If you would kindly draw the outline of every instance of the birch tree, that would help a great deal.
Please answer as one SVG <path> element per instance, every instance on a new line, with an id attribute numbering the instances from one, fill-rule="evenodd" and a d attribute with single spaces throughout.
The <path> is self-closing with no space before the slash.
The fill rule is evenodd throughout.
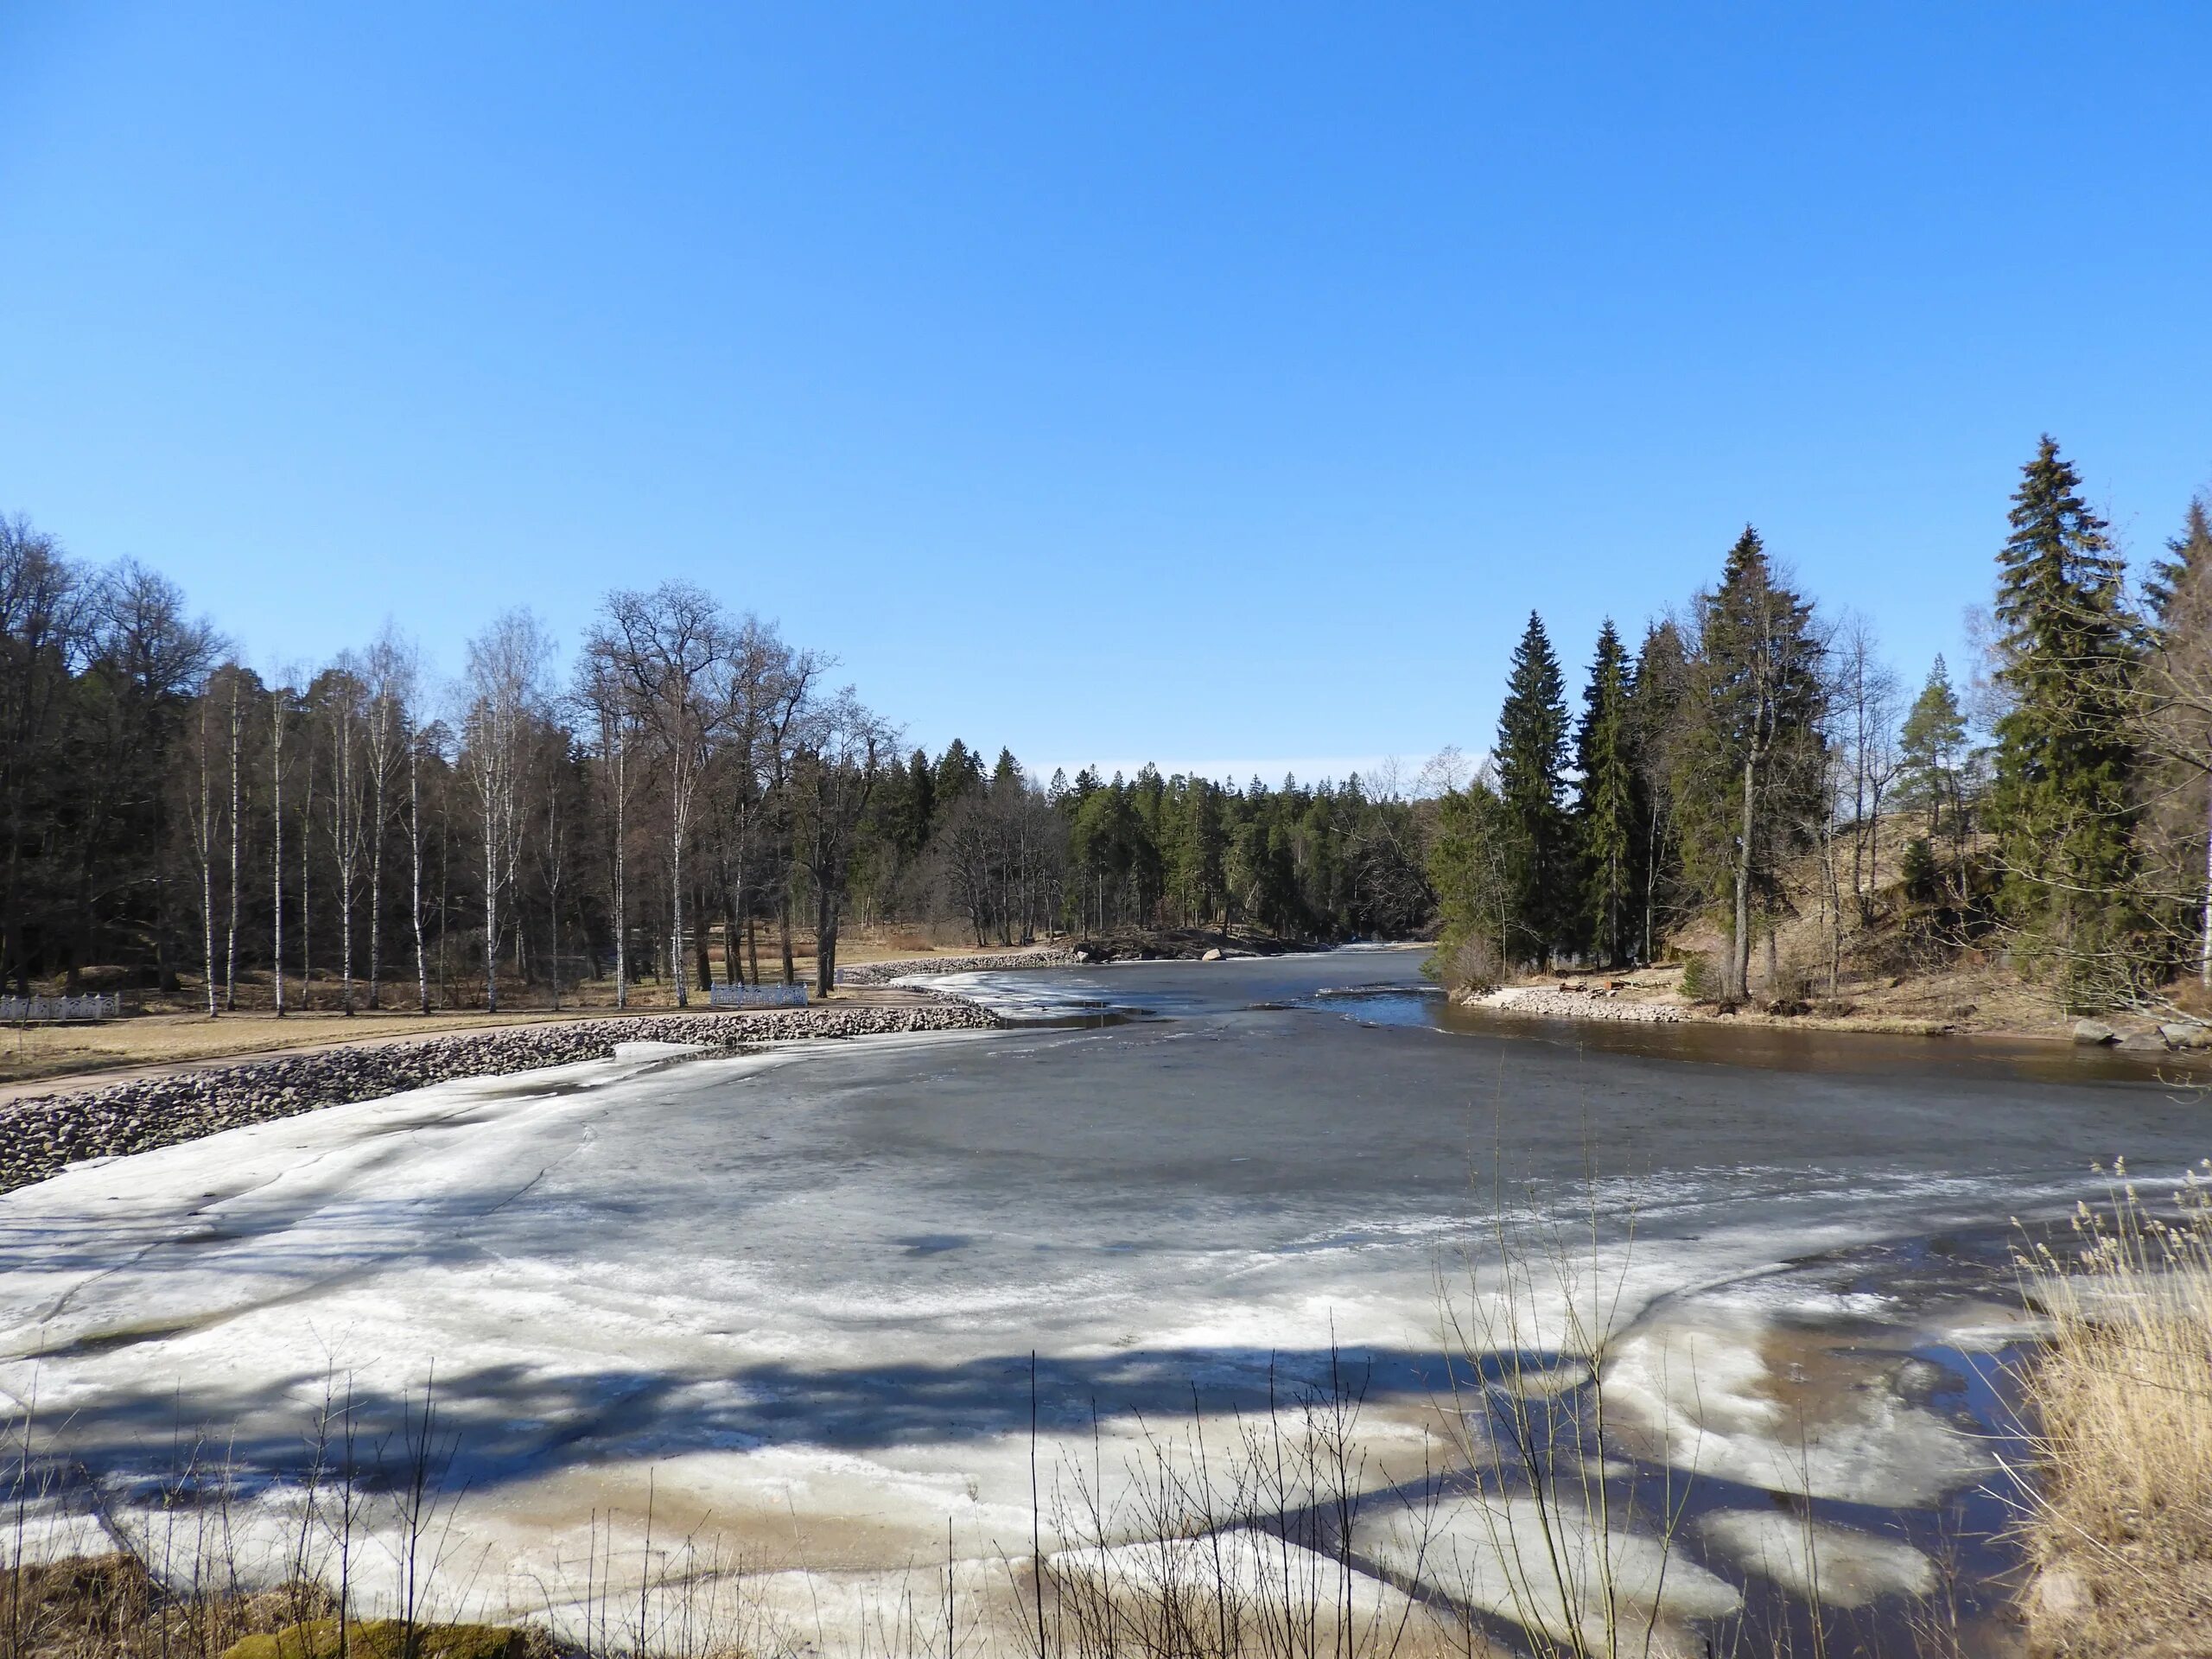
<path id="1" fill-rule="evenodd" d="M 473 784 L 480 818 L 484 899 L 484 947 L 486 1011 L 497 1013 L 499 954 L 509 919 L 502 902 L 513 887 L 524 849 L 525 776 L 537 715 L 543 700 L 543 675 L 552 648 L 539 622 L 527 609 L 507 612 L 470 643 L 465 685 L 467 702 L 462 719 L 462 764 Z"/>
<path id="2" fill-rule="evenodd" d="M 418 676 L 417 658 L 412 645 L 387 626 L 367 652 L 361 665 L 366 694 L 363 726 L 363 753 L 369 798 L 366 827 L 369 868 L 368 1007 L 377 1009 L 381 1001 L 385 907 L 384 879 L 389 832 L 396 812 L 399 767 L 405 760 L 412 775 L 413 748 L 410 727 Z"/>

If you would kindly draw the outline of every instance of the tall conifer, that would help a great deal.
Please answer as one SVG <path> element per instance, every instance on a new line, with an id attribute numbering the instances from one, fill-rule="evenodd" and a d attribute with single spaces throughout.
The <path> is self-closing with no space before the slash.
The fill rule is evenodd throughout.
<path id="1" fill-rule="evenodd" d="M 1633 736 L 1629 709 L 1632 671 L 1615 626 L 1608 618 L 1599 633 L 1575 741 L 1579 779 L 1574 819 L 1582 864 L 1583 908 L 1596 952 L 1609 964 L 1618 964 L 1630 952 L 1634 934 L 1632 918 L 1637 894 L 1637 798 Z"/>
<path id="2" fill-rule="evenodd" d="M 1512 844 L 1513 898 L 1510 948 L 1547 967 L 1566 923 L 1572 914 L 1573 855 L 1571 829 L 1562 804 L 1569 725 L 1561 674 L 1541 619 L 1534 612 L 1514 652 L 1495 753 L 1498 789 Z"/>
<path id="3" fill-rule="evenodd" d="M 2202 495 L 2190 501 L 2181 533 L 2166 542 L 2169 557 L 2153 562 L 2145 585 L 2145 599 L 2154 625 L 2163 630 L 2177 620 L 2177 607 L 2203 607 L 2207 585 L 2212 585 L 2212 517 Z"/>
<path id="4" fill-rule="evenodd" d="M 1673 620 L 1662 620 L 1649 624 L 1629 689 L 1628 712 L 1637 766 L 1640 959 L 1651 961 L 1663 916 L 1672 914 L 1679 883 L 1679 862 L 1669 770 L 1681 735 L 1690 669 L 1681 632 Z"/>
<path id="5" fill-rule="evenodd" d="M 2000 553 L 1996 615 L 2003 629 L 1999 681 L 2012 705 L 1997 724 L 1996 773 L 1986 814 L 2004 859 L 2005 906 L 2036 951 L 2054 960 L 2069 1006 L 2095 1007 L 2121 992 L 2129 976 L 2131 839 L 2135 813 L 2130 785 L 2137 754 L 2127 710 L 2136 653 L 2131 623 L 2123 608 L 2123 568 L 2101 520 L 2082 499 L 2079 474 L 2047 434 L 2024 471 L 2009 518 L 2012 533 Z"/>
<path id="6" fill-rule="evenodd" d="M 1777 578 L 1757 531 L 1747 525 L 1728 556 L 1721 583 L 1699 600 L 1699 652 L 1694 664 L 1675 792 L 1681 814 L 1685 842 L 1703 891 L 1723 906 L 1732 941 L 1726 994 L 1738 998 L 1747 995 L 1751 934 L 1758 915 L 1771 917 L 1787 903 L 1779 876 L 1785 855 L 1809 843 L 1808 829 L 1819 811 L 1823 645 L 1814 628 L 1812 604 Z"/>

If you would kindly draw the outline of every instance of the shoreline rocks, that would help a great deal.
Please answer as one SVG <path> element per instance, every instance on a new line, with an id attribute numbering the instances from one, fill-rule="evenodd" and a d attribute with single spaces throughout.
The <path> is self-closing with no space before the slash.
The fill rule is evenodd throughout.
<path id="1" fill-rule="evenodd" d="M 837 969 L 836 982 L 840 986 L 860 987 L 882 985 L 909 976 L 1071 965 L 1084 960 L 1077 951 L 1058 948 L 1041 948 L 1034 950 L 960 957 L 943 957 L 865 963 Z"/>
<path id="2" fill-rule="evenodd" d="M 975 1002 L 942 996 L 920 1007 L 825 1007 L 748 1014 L 677 1013 L 529 1025 L 488 1031 L 352 1045 L 301 1054 L 284 1054 L 111 1083 L 67 1087 L 0 1105 L 0 1193 L 41 1180 L 82 1160 L 143 1152 L 247 1125 L 468 1077 L 503 1075 L 608 1058 L 627 1045 L 666 1046 L 659 1052 L 740 1053 L 772 1042 L 912 1033 L 999 1028 L 1004 1022 Z"/>
<path id="3" fill-rule="evenodd" d="M 1508 987 L 1472 1000 L 1468 1006 L 1525 1017 L 1552 1019 L 1599 1020 L 1630 1023 L 1683 1023 L 1690 1018 L 1684 1011 L 1672 1005 L 1619 1000 L 1598 993 L 1573 993 L 1529 987 Z"/>

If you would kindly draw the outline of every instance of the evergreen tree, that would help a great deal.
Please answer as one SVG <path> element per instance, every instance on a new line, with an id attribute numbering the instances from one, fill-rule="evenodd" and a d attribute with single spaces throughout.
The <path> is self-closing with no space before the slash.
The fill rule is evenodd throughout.
<path id="1" fill-rule="evenodd" d="M 934 821 L 935 781 L 929 758 L 924 748 L 913 749 L 907 765 L 907 782 L 899 801 L 899 812 L 893 828 L 900 853 L 907 861 L 918 856 L 927 841 Z"/>
<path id="2" fill-rule="evenodd" d="M 1438 800 L 1426 855 L 1427 874 L 1435 893 L 1441 927 L 1433 969 L 1452 990 L 1486 990 L 1503 973 L 1510 955 L 1508 941 L 1516 896 L 1510 846 L 1514 838 L 1501 800 L 1486 777 L 1477 777 L 1465 790 L 1450 789 Z"/>
<path id="3" fill-rule="evenodd" d="M 1738 1000 L 1748 995 L 1750 952 L 1756 917 L 1773 918 L 1785 904 L 1779 873 L 1786 856 L 1808 846 L 1822 803 L 1819 727 L 1824 706 L 1821 643 L 1815 632 L 1811 603 L 1777 580 L 1757 531 L 1748 525 L 1729 553 L 1721 583 L 1699 600 L 1699 647 L 1681 715 L 1683 728 L 1672 788 L 1691 872 L 1705 895 L 1726 909 L 1732 950 L 1724 995 Z"/>
<path id="4" fill-rule="evenodd" d="M 1609 965 L 1622 963 L 1633 947 L 1632 916 L 1637 899 L 1637 805 L 1634 747 L 1629 706 L 1632 672 L 1618 632 L 1609 618 L 1601 629 L 1575 736 L 1576 765 L 1580 774 L 1573 817 L 1581 858 L 1585 915 L 1596 950 Z"/>
<path id="5" fill-rule="evenodd" d="M 2024 472 L 2009 518 L 2012 533 L 2000 553 L 1996 615 L 2004 631 L 1998 678 L 2012 705 L 1997 726 L 1996 768 L 1986 814 L 2005 862 L 2005 906 L 2037 953 L 2054 960 L 2069 1007 L 2098 1007 L 2122 992 L 2130 976 L 2132 783 L 2137 753 L 2127 715 L 2136 651 L 2122 594 L 2123 570 L 2101 521 L 2082 499 L 2079 474 L 2046 434 Z"/>
<path id="6" fill-rule="evenodd" d="M 1939 830 L 1943 812 L 1951 810 L 1955 840 L 1963 836 L 1962 778 L 1966 755 L 1966 722 L 1942 656 L 1938 656 L 1899 733 L 1903 804 L 1924 809 L 1929 814 L 1928 838 L 1932 843 Z"/>
<path id="7" fill-rule="evenodd" d="M 2181 533 L 2165 543 L 2171 557 L 2156 563 L 2145 587 L 2151 621 L 2137 698 L 2140 745 L 2136 793 L 2145 806 L 2135 832 L 2136 862 L 2145 889 L 2160 893 L 2164 902 L 2151 908 L 2151 917 L 2177 946 L 2186 938 L 2201 984 L 2212 988 L 2212 517 L 2202 496 L 2190 501 Z"/>
<path id="8" fill-rule="evenodd" d="M 2145 585 L 2145 601 L 2154 625 L 2162 630 L 2170 625 L 2177 604 L 2194 599 L 2212 580 L 2212 516 L 2202 496 L 2197 496 L 2190 501 L 2181 533 L 2165 543 L 2170 556 L 2153 563 Z"/>
<path id="9" fill-rule="evenodd" d="M 937 761 L 930 791 L 932 833 L 944 823 L 955 807 L 970 794 L 980 791 L 984 780 L 980 760 L 963 741 L 956 737 Z"/>
<path id="10" fill-rule="evenodd" d="M 1649 624 L 1628 690 L 1628 711 L 1637 783 L 1637 897 L 1641 910 L 1640 960 L 1653 959 L 1662 922 L 1674 914 L 1680 879 L 1669 767 L 1679 738 L 1690 669 L 1681 632 L 1670 620 Z"/>
<path id="11" fill-rule="evenodd" d="M 1514 899 L 1508 949 L 1546 967 L 1574 908 L 1572 899 L 1573 875 L 1571 828 L 1562 804 L 1569 724 L 1560 671 L 1540 617 L 1533 612 L 1514 653 L 1495 747 L 1498 790 L 1511 837 Z"/>

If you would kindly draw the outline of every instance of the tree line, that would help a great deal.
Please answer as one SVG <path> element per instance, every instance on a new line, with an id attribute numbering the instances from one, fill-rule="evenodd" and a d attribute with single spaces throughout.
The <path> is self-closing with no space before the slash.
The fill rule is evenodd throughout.
<path id="1" fill-rule="evenodd" d="M 1633 652 L 1609 620 L 1594 645 L 1580 709 L 1570 716 L 1559 658 L 1540 616 L 1532 615 L 1512 658 L 1495 745 L 1482 772 L 1446 789 L 1434 805 L 1427 858 L 1440 906 L 1446 976 L 1471 983 L 1564 957 L 1612 967 L 1657 960 L 1688 922 L 1710 922 L 1722 937 L 1708 989 L 1726 1002 L 1750 995 L 1756 945 L 1764 944 L 1768 982 L 1783 977 L 1774 951 L 1783 925 L 1815 912 L 1825 960 L 1795 969 L 1835 988 L 1847 950 L 1897 921 L 1930 950 L 1998 950 L 2073 1009 L 2164 1001 L 2177 974 L 2212 978 L 2212 521 L 2201 498 L 2134 588 L 2105 522 L 2085 502 L 2078 471 L 2045 436 L 2015 490 L 1969 711 L 1941 657 L 1908 704 L 1867 624 L 1825 613 L 1747 527 L 1726 555 L 1718 579 L 1676 612 L 1649 622 Z"/>
<path id="2" fill-rule="evenodd" d="M 670 988 L 679 1004 L 716 982 L 795 982 L 802 938 L 818 990 L 830 986 L 847 919 L 956 924 L 981 944 L 1071 930 L 1245 925 L 1309 939 L 1416 931 L 1433 910 L 1414 808 L 1360 783 L 1233 787 L 1183 775 L 1034 779 L 1004 750 L 993 766 L 958 740 L 933 759 L 832 677 L 833 661 L 685 582 L 607 594 L 569 661 L 527 610 L 500 616 L 470 641 L 456 681 L 435 683 L 412 644 L 392 629 L 313 670 L 257 671 L 161 575 L 134 563 L 92 567 L 21 518 L 0 522 L 0 979 L 17 988 L 123 979 L 172 991 L 196 980 L 211 1015 L 243 1006 L 487 1007 L 519 994 L 557 1007 L 584 982 L 607 983 L 618 1005 L 644 980 Z"/>

